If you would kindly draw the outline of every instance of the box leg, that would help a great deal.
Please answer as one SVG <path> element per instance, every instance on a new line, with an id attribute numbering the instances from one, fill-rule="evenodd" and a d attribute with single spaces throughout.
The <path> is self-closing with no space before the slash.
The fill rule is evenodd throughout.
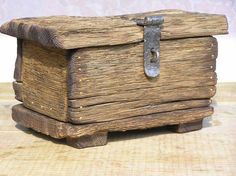
<path id="1" fill-rule="evenodd" d="M 174 125 L 172 125 L 168 127 L 171 131 L 179 133 L 183 133 L 187 132 L 194 131 L 202 129 L 202 127 L 203 119 L 194 121 L 186 123 L 185 123 Z"/>
<path id="2" fill-rule="evenodd" d="M 88 135 L 82 136 L 78 138 L 73 138 L 67 137 L 67 144 L 73 147 L 81 149 L 81 148 L 92 147 L 106 145 L 107 143 L 107 137 L 108 133 L 106 132 L 98 132 L 92 135 Z"/>

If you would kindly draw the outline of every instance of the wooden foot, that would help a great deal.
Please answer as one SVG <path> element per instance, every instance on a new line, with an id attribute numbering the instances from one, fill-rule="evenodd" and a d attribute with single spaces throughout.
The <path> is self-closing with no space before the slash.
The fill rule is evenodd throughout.
<path id="1" fill-rule="evenodd" d="M 108 136 L 107 132 L 98 132 L 92 135 L 87 135 L 77 138 L 75 138 L 67 137 L 67 144 L 73 147 L 81 149 L 82 148 L 98 146 L 106 145 L 107 143 L 107 134 Z"/>
<path id="2" fill-rule="evenodd" d="M 199 120 L 186 123 L 176 125 L 172 125 L 168 127 L 171 131 L 179 133 L 183 133 L 192 131 L 199 130 L 202 128 L 202 123 L 203 119 Z"/>

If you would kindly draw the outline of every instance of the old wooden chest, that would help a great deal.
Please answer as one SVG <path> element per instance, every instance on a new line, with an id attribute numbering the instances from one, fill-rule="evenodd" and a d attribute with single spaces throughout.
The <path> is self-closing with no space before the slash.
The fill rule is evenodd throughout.
<path id="1" fill-rule="evenodd" d="M 13 84 L 17 100 L 23 103 L 13 107 L 12 118 L 20 124 L 55 138 L 66 138 L 69 145 L 80 148 L 107 144 L 107 133 L 113 131 L 123 131 L 137 129 L 143 129 L 167 125 L 176 132 L 184 132 L 201 129 L 203 118 L 212 115 L 211 98 L 215 94 L 216 76 L 215 72 L 217 53 L 217 40 L 211 35 L 226 34 L 228 30 L 227 21 L 224 15 L 193 13 L 176 10 L 168 10 L 147 13 L 109 17 L 79 17 L 57 16 L 37 18 L 27 18 L 14 20 L 1 26 L 0 32 L 16 37 L 18 41 L 17 57 Z"/>

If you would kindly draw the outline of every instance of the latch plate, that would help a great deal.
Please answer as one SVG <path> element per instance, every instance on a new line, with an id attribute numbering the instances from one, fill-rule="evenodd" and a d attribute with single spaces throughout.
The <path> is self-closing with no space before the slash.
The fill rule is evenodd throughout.
<path id="1" fill-rule="evenodd" d="M 161 16 L 147 16 L 149 17 L 145 17 L 144 20 L 138 20 L 136 24 L 144 26 L 144 71 L 147 77 L 152 78 L 153 78 L 157 77 L 160 73 L 160 46 L 161 30 L 160 28 L 164 21 L 164 18 Z"/>

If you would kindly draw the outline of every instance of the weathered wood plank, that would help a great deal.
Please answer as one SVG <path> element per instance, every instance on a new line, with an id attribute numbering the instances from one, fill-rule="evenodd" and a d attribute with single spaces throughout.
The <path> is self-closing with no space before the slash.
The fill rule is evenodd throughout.
<path id="1" fill-rule="evenodd" d="M 15 93 L 15 97 L 17 100 L 22 102 L 22 85 L 23 83 L 22 82 L 18 82 L 14 81 L 13 84 L 13 88 Z"/>
<path id="2" fill-rule="evenodd" d="M 204 87 L 213 86 L 217 83 L 216 73 L 212 73 L 208 74 L 205 74 L 204 76 L 200 75 L 198 77 L 190 79 L 186 78 L 185 80 L 169 81 L 164 85 L 162 85 L 154 87 L 148 87 L 148 86 L 141 89 L 130 89 L 126 91 L 120 91 L 120 93 L 118 89 L 117 93 L 112 94 L 96 95 L 92 96 L 82 97 L 78 99 L 71 99 L 70 98 L 68 106 L 74 108 L 78 108 L 82 106 L 84 107 L 102 104 L 116 102 L 122 102 L 127 101 L 127 97 L 129 101 L 153 99 L 161 98 L 159 96 L 166 93 L 175 92 L 178 90 L 178 92 L 186 92 L 187 90 L 191 91 L 187 93 L 193 92 L 193 94 L 192 94 L 188 96 L 193 96 L 194 93 L 192 90 L 195 89 L 200 89 L 201 91 L 201 87 Z M 213 95 L 208 93 L 207 95 Z M 164 102 L 165 98 L 163 98 Z"/>
<path id="3" fill-rule="evenodd" d="M 65 121 L 67 120 L 67 67 L 68 63 L 67 60 L 67 56 L 68 52 L 64 50 L 48 48 L 43 47 L 33 42 L 27 41 L 23 41 L 23 65 L 22 69 L 23 87 L 22 97 L 24 106 L 41 113 L 60 120 Z"/>
<path id="4" fill-rule="evenodd" d="M 69 107 L 69 111 L 70 121 L 73 123 L 78 123 L 76 124 L 85 123 L 89 123 L 107 121 L 119 119 L 129 118 L 134 116 L 143 115 L 148 115 L 148 114 L 164 112 L 177 110 L 182 109 L 194 108 L 198 107 L 202 107 L 210 105 L 211 100 L 194 100 L 195 96 L 193 95 L 195 93 L 189 94 L 187 98 L 186 97 L 186 95 L 180 98 L 181 94 L 179 96 L 179 101 L 175 102 L 171 102 L 167 103 L 163 102 L 159 105 L 157 101 L 155 103 L 139 100 L 141 101 L 127 102 L 117 102 L 109 103 L 87 107 L 81 107 L 76 109 L 70 108 Z M 166 101 L 173 99 L 177 100 L 175 96 L 175 99 L 170 97 L 174 94 L 172 92 L 171 96 L 167 97 Z M 182 101 L 185 99 L 189 99 L 190 99 L 192 98 L 193 100 Z M 205 98 L 208 98 L 209 95 L 205 95 Z M 195 89 L 191 92 L 195 91 L 199 91 Z M 186 94 L 189 93 L 188 91 Z M 192 94 L 193 96 L 191 97 Z M 105 111 L 105 116 L 104 114 Z"/>
<path id="5" fill-rule="evenodd" d="M 17 39 L 17 57 L 15 63 L 14 78 L 17 82 L 22 82 L 22 75 L 21 77 L 22 73 L 22 44 L 23 40 L 21 39 Z"/>
<path id="6" fill-rule="evenodd" d="M 203 36 L 222 34 L 226 34 L 228 31 L 227 18 L 223 15 L 197 13 L 192 13 L 177 11 L 172 11 L 160 11 L 148 13 L 108 17 L 78 17 L 58 16 L 35 18 L 29 18 L 13 20 L 12 21 L 1 26 L 0 32 L 20 38 L 36 41 L 46 46 L 56 47 L 64 49 L 70 49 L 94 46 L 115 45 L 139 42 L 143 40 L 143 27 L 139 26 L 135 22 L 137 18 L 143 18 L 148 15 L 163 15 L 165 20 L 162 30 L 161 39 L 179 38 Z"/>
<path id="7" fill-rule="evenodd" d="M 68 123 L 61 122 L 50 118 L 46 116 L 30 110 L 21 105 L 15 105 L 12 110 L 12 117 L 15 121 L 24 126 L 35 130 L 44 134 L 49 135 L 55 138 L 64 138 L 68 137 L 72 138 L 76 138 L 87 135 L 92 135 L 95 133 L 100 132 L 123 131 L 138 129 L 143 129 L 156 127 L 160 126 L 180 124 L 202 119 L 205 117 L 212 115 L 213 111 L 213 107 L 206 107 L 183 110 L 174 111 L 170 112 L 160 113 L 144 116 L 139 116 L 131 118 L 112 121 L 108 122 L 96 123 L 81 125 L 75 125 Z"/>

